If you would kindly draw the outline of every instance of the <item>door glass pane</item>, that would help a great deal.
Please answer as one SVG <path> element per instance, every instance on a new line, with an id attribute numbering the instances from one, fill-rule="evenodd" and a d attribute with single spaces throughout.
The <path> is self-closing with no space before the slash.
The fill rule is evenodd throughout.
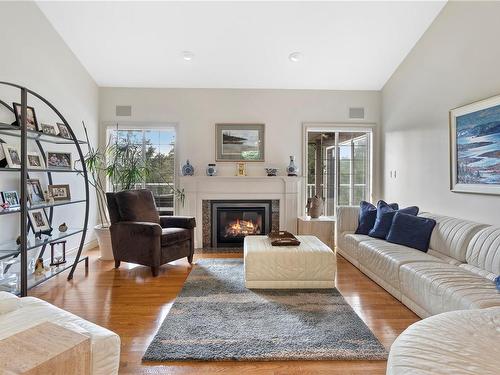
<path id="1" fill-rule="evenodd" d="M 338 204 L 342 206 L 345 205 L 349 205 L 350 203 L 350 185 L 340 185 L 339 188 L 339 193 Z"/>
<path id="2" fill-rule="evenodd" d="M 361 200 L 369 200 L 370 194 L 369 190 L 370 182 L 370 157 L 370 133 L 334 131 L 328 132 L 312 132 L 307 133 L 307 180 L 306 195 L 308 199 L 317 194 L 324 199 L 325 207 L 325 215 L 334 216 L 338 205 L 358 205 Z"/>

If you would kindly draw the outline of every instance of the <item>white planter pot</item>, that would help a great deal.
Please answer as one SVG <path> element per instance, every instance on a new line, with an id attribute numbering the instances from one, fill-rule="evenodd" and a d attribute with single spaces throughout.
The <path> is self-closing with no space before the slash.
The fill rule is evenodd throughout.
<path id="1" fill-rule="evenodd" d="M 110 231 L 108 227 L 103 227 L 102 225 L 98 225 L 94 227 L 100 251 L 100 260 L 114 260 L 112 249 L 111 238 Z"/>

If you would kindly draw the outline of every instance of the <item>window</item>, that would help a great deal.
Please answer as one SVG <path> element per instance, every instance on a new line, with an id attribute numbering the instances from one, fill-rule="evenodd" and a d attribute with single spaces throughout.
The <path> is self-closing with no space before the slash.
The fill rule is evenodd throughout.
<path id="1" fill-rule="evenodd" d="M 132 164 L 140 172 L 142 168 L 146 173 L 138 173 L 134 175 L 127 176 L 132 183 L 130 188 L 145 188 L 151 190 L 155 198 L 156 204 L 160 211 L 164 214 L 173 214 L 174 210 L 175 162 L 175 137 L 176 135 L 174 127 L 164 127 L 155 129 L 124 129 L 108 128 L 108 141 L 112 148 L 115 145 L 118 150 L 122 150 L 126 149 L 129 153 L 129 160 L 132 160 Z M 112 191 L 126 188 L 122 179 L 116 179 L 108 178 L 108 190 Z M 114 161 L 108 160 L 108 165 Z"/>
<path id="2" fill-rule="evenodd" d="M 325 207 L 324 214 L 328 216 L 335 216 L 337 205 L 358 205 L 361 200 L 370 200 L 371 190 L 371 130 L 367 129 L 359 130 L 336 128 L 319 128 L 307 127 L 306 132 L 306 157 L 307 173 L 306 196 L 308 200 L 316 194 L 324 199 Z"/>

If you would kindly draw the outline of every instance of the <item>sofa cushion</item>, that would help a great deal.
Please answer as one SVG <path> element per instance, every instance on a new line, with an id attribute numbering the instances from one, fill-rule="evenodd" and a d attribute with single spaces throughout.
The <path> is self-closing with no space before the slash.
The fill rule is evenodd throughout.
<path id="1" fill-rule="evenodd" d="M 428 249 L 431 233 L 436 223 L 433 219 L 411 215 L 400 212 L 396 212 L 389 232 L 386 238 L 388 242 L 394 243 L 410 247 L 422 251 L 426 252 Z"/>
<path id="2" fill-rule="evenodd" d="M 380 279 L 386 282 L 395 290 L 401 292 L 399 270 L 402 265 L 411 262 L 426 262 L 445 263 L 438 259 L 423 252 L 404 246 L 387 242 L 382 240 L 363 241 L 359 245 L 359 262 L 364 272 L 366 270 L 369 275 L 374 274 Z M 397 293 L 396 298 L 400 298 L 400 293 Z M 395 292 L 389 290 L 394 296 Z"/>
<path id="3" fill-rule="evenodd" d="M 359 217 L 358 222 L 358 226 L 355 233 L 358 234 L 368 235 L 373 228 L 377 217 L 377 207 L 370 203 L 365 201 L 361 201 L 360 204 Z M 399 208 L 397 203 L 392 203 L 388 205 L 395 210 Z"/>
<path id="4" fill-rule="evenodd" d="M 390 230 L 394 216 L 396 212 L 400 212 L 412 215 L 417 215 L 419 210 L 417 206 L 413 206 L 398 210 L 394 210 L 390 205 L 383 201 L 379 201 L 377 204 L 377 214 L 375 223 L 373 229 L 369 231 L 369 236 L 376 238 L 385 239 L 387 236 Z"/>
<path id="5" fill-rule="evenodd" d="M 464 263 L 466 260 L 466 255 L 467 247 L 473 236 L 480 230 L 488 226 L 487 225 L 450 217 L 427 213 L 423 213 L 418 216 L 421 216 L 434 219 L 436 222 L 431 238 L 429 248 L 458 260 L 459 262 Z"/>
<path id="6" fill-rule="evenodd" d="M 358 247 L 360 242 L 374 239 L 366 235 L 357 234 L 350 232 L 345 232 L 340 235 L 338 242 L 338 249 L 341 255 L 343 255 L 345 258 L 356 266 L 359 264 L 358 259 Z"/>
<path id="7" fill-rule="evenodd" d="M 121 220 L 125 221 L 148 222 L 159 224 L 160 220 L 154 199 L 151 191 L 144 189 L 136 190 L 123 191 L 115 194 L 115 198 L 119 209 Z"/>
<path id="8" fill-rule="evenodd" d="M 387 365 L 387 375 L 428 375 L 432 374 L 449 375 L 498 375 L 500 366 L 500 348 L 498 341 L 500 326 L 500 308 L 492 308 L 479 310 L 455 311 L 431 317 L 413 324 L 402 333 L 392 344 Z"/>
<path id="9" fill-rule="evenodd" d="M 454 310 L 481 308 L 500 306 L 500 294 L 496 289 L 494 283 L 487 279 L 456 266 L 447 264 L 432 262 L 418 262 L 403 264 L 400 269 L 400 281 L 403 295 L 418 305 L 432 315 Z"/>
<path id="10" fill-rule="evenodd" d="M 467 263 L 496 275 L 500 275 L 500 227 L 495 227 L 491 226 L 483 229 L 476 233 L 467 247 L 466 258 Z"/>
<path id="11" fill-rule="evenodd" d="M 463 263 L 454 258 L 448 256 L 439 252 L 429 248 L 427 252 L 427 254 L 431 255 L 439 259 L 444 261 L 445 263 L 452 264 L 458 266 L 462 264 L 464 264 Z"/>
<path id="12" fill-rule="evenodd" d="M 494 282 L 497 276 L 497 275 L 485 270 L 469 264 L 465 263 L 459 265 L 459 267 L 472 273 L 480 276 L 490 280 Z"/>
<path id="13" fill-rule="evenodd" d="M 161 246 L 164 247 L 172 245 L 179 242 L 190 240 L 191 236 L 190 230 L 183 228 L 163 228 L 161 238 Z"/>

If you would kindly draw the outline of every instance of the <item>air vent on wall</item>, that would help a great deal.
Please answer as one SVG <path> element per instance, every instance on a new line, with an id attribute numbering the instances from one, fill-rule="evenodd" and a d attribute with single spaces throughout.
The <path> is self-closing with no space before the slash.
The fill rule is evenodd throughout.
<path id="1" fill-rule="evenodd" d="M 116 116 L 131 116 L 131 106 L 129 105 L 117 105 L 116 108 Z"/>
<path id="2" fill-rule="evenodd" d="M 353 107 L 349 108 L 349 119 L 364 119 L 365 116 L 363 107 Z"/>

